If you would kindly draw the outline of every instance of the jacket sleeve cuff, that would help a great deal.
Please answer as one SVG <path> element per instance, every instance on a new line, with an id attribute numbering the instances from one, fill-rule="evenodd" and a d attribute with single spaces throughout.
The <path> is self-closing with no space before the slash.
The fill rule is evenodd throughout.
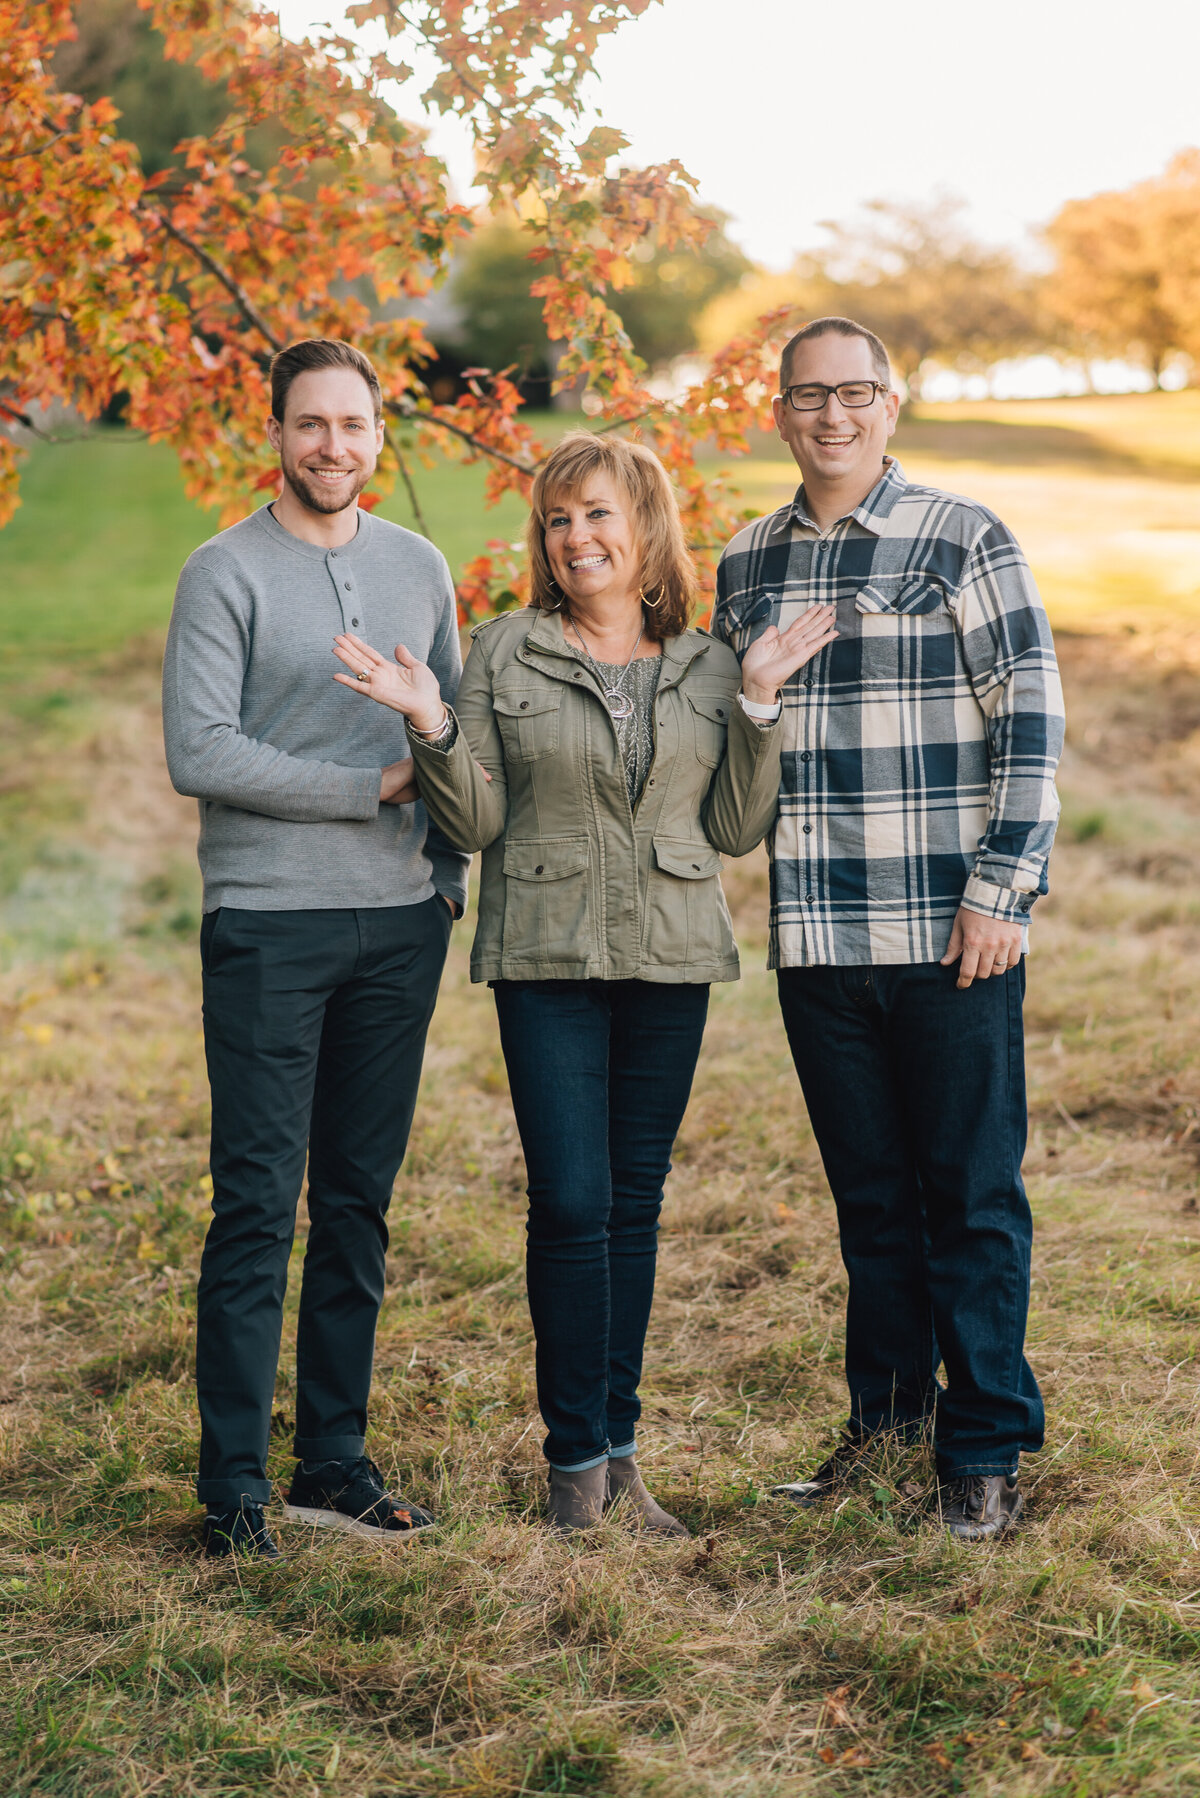
<path id="1" fill-rule="evenodd" d="M 982 915 L 1010 922 L 1026 923 L 1036 898 L 1034 893 L 996 885 L 973 873 L 968 879 L 962 901 L 963 906 Z"/>

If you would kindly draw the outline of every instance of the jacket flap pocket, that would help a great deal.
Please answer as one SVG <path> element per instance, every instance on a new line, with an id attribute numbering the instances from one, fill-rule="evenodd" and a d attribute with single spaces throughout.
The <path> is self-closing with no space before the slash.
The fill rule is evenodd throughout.
<path id="1" fill-rule="evenodd" d="M 862 589 L 855 599 L 856 610 L 861 613 L 911 615 L 929 613 L 944 608 L 944 595 L 940 586 L 923 577 L 891 580 L 878 580 L 870 583 Z"/>
<path id="2" fill-rule="evenodd" d="M 711 877 L 719 872 L 721 867 L 720 857 L 710 844 L 655 839 L 653 844 L 656 863 L 660 870 L 681 878 L 694 880 Z"/>
<path id="3" fill-rule="evenodd" d="M 505 875 L 516 879 L 541 882 L 557 880 L 585 871 L 588 864 L 588 841 L 585 837 L 507 841 L 504 848 L 503 870 Z"/>
<path id="4" fill-rule="evenodd" d="M 557 710 L 561 706 L 562 688 L 530 686 L 495 691 L 493 695 L 493 708 L 495 712 L 508 716 L 527 717 Z"/>
<path id="5" fill-rule="evenodd" d="M 684 689 L 690 705 L 697 714 L 719 724 L 727 723 L 734 703 L 726 693 L 701 689 L 697 690 L 689 686 Z"/>

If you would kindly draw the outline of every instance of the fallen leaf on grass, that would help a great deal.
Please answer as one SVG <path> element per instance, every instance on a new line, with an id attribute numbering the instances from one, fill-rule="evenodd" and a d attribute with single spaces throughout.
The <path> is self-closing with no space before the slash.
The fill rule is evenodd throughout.
<path id="1" fill-rule="evenodd" d="M 860 1747 L 852 1747 L 839 1753 L 831 1747 L 826 1746 L 817 1751 L 818 1757 L 825 1765 L 864 1769 L 871 1767 L 873 1763 L 867 1751 Z"/>
<path id="2" fill-rule="evenodd" d="M 853 1720 L 845 1702 L 850 1693 L 850 1685 L 842 1685 L 824 1698 L 821 1722 L 825 1728 L 853 1728 Z"/>
<path id="3" fill-rule="evenodd" d="M 952 1614 L 963 1614 L 972 1610 L 978 1606 L 981 1600 L 983 1589 L 981 1584 L 960 1593 L 949 1607 Z"/>
<path id="4" fill-rule="evenodd" d="M 953 1761 L 946 1752 L 943 1742 L 939 1740 L 924 1745 L 923 1752 L 930 1759 L 943 1771 L 953 1771 Z"/>
<path id="5" fill-rule="evenodd" d="M 1129 1690 L 1129 1695 L 1136 1699 L 1139 1704 L 1151 1704 L 1159 1701 L 1159 1695 L 1153 1687 L 1144 1679 L 1138 1679 Z"/>
<path id="6" fill-rule="evenodd" d="M 1020 1760 L 1029 1761 L 1045 1758 L 1045 1753 L 1040 1743 L 1035 1740 L 1027 1740 L 1022 1743 L 1020 1749 Z"/>

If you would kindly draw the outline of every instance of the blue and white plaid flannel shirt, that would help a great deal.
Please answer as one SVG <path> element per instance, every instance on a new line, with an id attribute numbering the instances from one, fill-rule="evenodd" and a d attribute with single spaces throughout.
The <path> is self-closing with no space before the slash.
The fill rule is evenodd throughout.
<path id="1" fill-rule="evenodd" d="M 1024 556 L 1009 530 L 983 505 L 908 481 L 897 461 L 888 458 L 881 479 L 862 503 L 823 535 L 805 512 L 803 486 L 790 504 L 740 530 L 721 557 L 711 631 L 741 655 L 770 623 L 784 629 L 812 604 L 835 602 L 839 637 L 783 687 L 781 809 L 772 835 L 770 967 L 918 963 L 941 959 L 959 906 L 1026 925 L 1035 896 L 1047 890 L 1047 866 L 1059 810 L 1053 779 L 1064 736 L 1063 698 L 1048 620 Z"/>

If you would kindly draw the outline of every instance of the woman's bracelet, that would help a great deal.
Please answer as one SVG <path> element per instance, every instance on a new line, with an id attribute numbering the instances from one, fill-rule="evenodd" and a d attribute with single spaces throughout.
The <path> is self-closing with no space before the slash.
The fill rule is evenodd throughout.
<path id="1" fill-rule="evenodd" d="M 412 732 L 429 746 L 436 746 L 448 736 L 452 728 L 452 716 L 448 707 L 444 707 L 444 716 L 438 727 L 432 732 L 422 731 L 411 725 Z"/>

